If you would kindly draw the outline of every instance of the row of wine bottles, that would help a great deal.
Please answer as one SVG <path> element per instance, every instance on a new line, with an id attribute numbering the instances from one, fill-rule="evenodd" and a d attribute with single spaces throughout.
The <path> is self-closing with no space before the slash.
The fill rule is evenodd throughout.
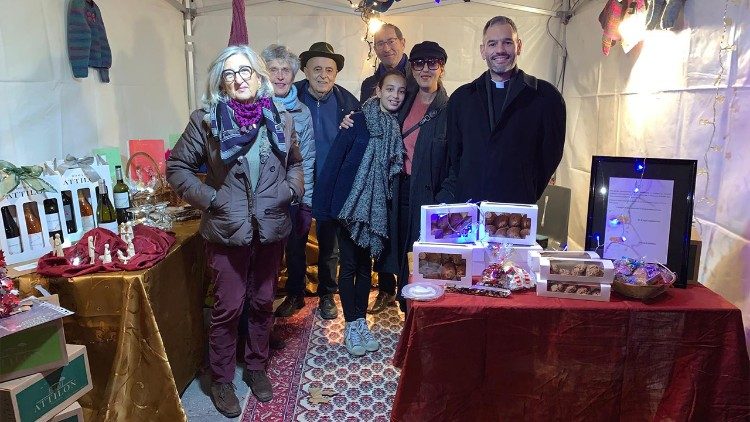
<path id="1" fill-rule="evenodd" d="M 89 189 L 82 189 L 77 192 L 81 218 L 81 226 L 83 233 L 97 226 L 118 233 L 118 224 L 129 221 L 130 196 L 128 186 L 123 182 L 121 166 L 116 166 L 117 183 L 113 187 L 115 205 L 109 198 L 107 186 L 101 179 L 97 188 L 97 201 L 96 220 L 94 215 L 94 211 L 89 201 Z M 43 201 L 44 215 L 47 222 L 48 237 L 60 236 L 61 241 L 65 242 L 65 235 L 78 231 L 78 225 L 74 217 L 72 191 L 62 191 L 63 214 L 65 223 L 65 230 L 62 229 L 59 207 L 56 199 L 47 199 Z M 36 202 L 28 202 L 23 205 L 23 213 L 29 238 L 29 248 L 34 249 L 40 249 L 44 247 L 42 228 Z M 7 254 L 15 254 L 23 252 L 20 236 L 20 230 L 15 215 L 15 206 L 1 207 L 2 218 L 8 247 Z"/>

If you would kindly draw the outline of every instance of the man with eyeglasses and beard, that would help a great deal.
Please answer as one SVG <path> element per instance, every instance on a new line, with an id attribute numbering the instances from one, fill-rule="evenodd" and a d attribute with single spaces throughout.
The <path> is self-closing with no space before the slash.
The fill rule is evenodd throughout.
<path id="1" fill-rule="evenodd" d="M 488 21 L 484 28 L 480 52 L 489 69 L 475 80 L 458 88 L 450 97 L 447 110 L 447 133 L 450 164 L 448 177 L 443 184 L 443 189 L 436 199 L 440 202 L 453 203 L 484 200 L 511 203 L 535 203 L 541 195 L 562 158 L 565 136 L 566 108 L 562 96 L 552 84 L 527 74 L 517 67 L 517 57 L 521 54 L 522 46 L 516 25 L 511 19 L 503 16 L 496 16 Z"/>

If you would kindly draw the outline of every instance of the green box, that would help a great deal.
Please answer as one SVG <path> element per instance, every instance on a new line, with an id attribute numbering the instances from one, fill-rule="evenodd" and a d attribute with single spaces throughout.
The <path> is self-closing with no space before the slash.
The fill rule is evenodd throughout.
<path id="1" fill-rule="evenodd" d="M 68 364 L 61 368 L 43 373 L 38 373 L 22 378 L 0 383 L 0 419 L 9 422 L 28 422 L 40 420 L 48 420 L 62 411 L 92 389 L 90 370 L 85 346 L 75 345 L 67 345 Z"/>
<path id="2" fill-rule="evenodd" d="M 57 306 L 57 297 L 54 295 L 43 301 L 35 298 L 28 303 L 32 304 L 31 309 L 0 320 L 0 382 L 22 377 L 38 372 L 42 372 L 58 368 L 68 363 L 62 319 L 71 312 Z"/>

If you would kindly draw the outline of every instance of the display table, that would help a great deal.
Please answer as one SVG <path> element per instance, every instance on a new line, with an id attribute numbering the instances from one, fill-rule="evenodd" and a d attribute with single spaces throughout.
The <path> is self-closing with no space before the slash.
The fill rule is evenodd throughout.
<path id="1" fill-rule="evenodd" d="M 175 224 L 176 242 L 165 258 L 155 266 L 142 271 L 98 273 L 67 279 L 50 279 L 34 274 L 20 277 L 20 290 L 23 295 L 32 294 L 35 285 L 42 285 L 60 296 L 60 305 L 76 313 L 66 318 L 64 327 L 67 342 L 86 345 L 89 358 L 94 389 L 80 400 L 87 421 L 175 421 L 186 420 L 178 392 L 184 389 L 194 377 L 203 360 L 205 343 L 202 309 L 205 295 L 204 271 L 205 263 L 203 240 L 197 233 L 198 220 Z"/>
<path id="2" fill-rule="evenodd" d="M 588 420 L 748 420 L 750 416 L 750 371 L 740 310 L 707 288 L 692 285 L 686 289 L 671 289 L 651 304 L 625 300 L 614 293 L 611 303 L 537 297 L 533 291 L 505 299 L 449 294 L 433 302 L 413 302 L 395 354 L 394 364 L 402 370 L 392 412 L 393 421 Z"/>

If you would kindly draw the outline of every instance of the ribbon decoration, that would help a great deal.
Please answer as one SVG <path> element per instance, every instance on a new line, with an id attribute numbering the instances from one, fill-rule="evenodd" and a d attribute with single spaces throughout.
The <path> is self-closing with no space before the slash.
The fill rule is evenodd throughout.
<path id="1" fill-rule="evenodd" d="M 99 181 L 101 178 L 97 172 L 91 166 L 95 164 L 100 164 L 101 159 L 97 156 L 96 161 L 94 156 L 87 156 L 82 158 L 78 158 L 69 154 L 68 154 L 62 163 L 58 164 L 56 158 L 54 165 L 57 172 L 62 175 L 69 169 L 77 168 L 81 168 L 84 173 L 90 181 L 95 183 Z"/>
<path id="2" fill-rule="evenodd" d="M 0 160 L 0 173 L 5 175 L 0 181 L 0 198 L 4 197 L 17 188 L 22 183 L 29 188 L 35 191 L 42 192 L 57 192 L 47 181 L 40 178 L 43 168 L 37 165 L 29 166 L 22 166 L 18 167 L 8 161 Z"/>

